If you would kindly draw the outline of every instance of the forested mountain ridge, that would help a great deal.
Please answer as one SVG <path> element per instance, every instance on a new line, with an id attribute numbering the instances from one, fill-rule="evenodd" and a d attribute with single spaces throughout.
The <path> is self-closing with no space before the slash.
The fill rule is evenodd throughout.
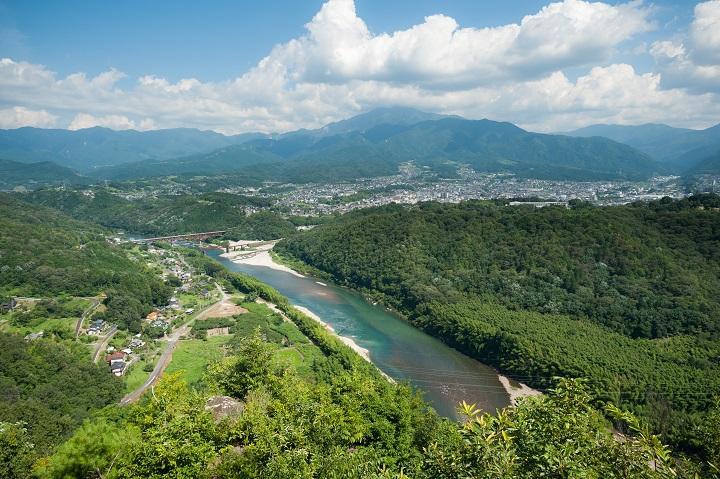
<path id="1" fill-rule="evenodd" d="M 693 167 L 689 172 L 689 174 L 694 175 L 713 174 L 715 175 L 720 174 L 720 147 L 715 152 L 711 153 Z"/>
<path id="2" fill-rule="evenodd" d="M 576 203 L 569 209 L 502 206 L 486 202 L 469 201 L 458 205 L 422 204 L 418 207 L 390 206 L 354 212 L 279 245 L 284 250 L 362 288 L 383 290 L 398 303 L 410 308 L 427 299 L 469 294 L 493 297 L 494 301 L 514 309 L 530 309 L 545 313 L 561 313 L 590 319 L 632 337 L 665 337 L 672 334 L 704 332 L 720 333 L 720 298 L 714 293 L 720 291 L 720 215 L 711 209 L 699 210 L 690 205 L 698 199 L 613 207 L 598 207 Z M 715 204 L 718 197 L 706 196 L 708 202 Z"/>
<path id="3" fill-rule="evenodd" d="M 423 204 L 413 207 L 391 206 L 355 212 L 279 243 L 276 250 L 301 260 L 329 274 L 337 282 L 357 288 L 406 314 L 410 321 L 470 355 L 494 365 L 540 388 L 546 387 L 553 376 L 587 377 L 597 395 L 635 409 L 676 443 L 692 450 L 694 424 L 700 423 L 720 385 L 718 334 L 720 322 L 720 200 L 717 195 L 607 208 L 574 202 L 570 209 L 518 207 L 475 201 L 455 205 Z"/>
<path id="4" fill-rule="evenodd" d="M 79 184 L 86 183 L 88 179 L 81 176 L 72 170 L 49 161 L 38 162 L 34 163 L 24 163 L 8 160 L 0 159 L 0 190 L 5 189 L 9 189 L 21 185 L 48 185 Z"/>
<path id="5" fill-rule="evenodd" d="M 289 236 L 295 232 L 295 225 L 278 213 L 271 211 L 255 211 L 270 206 L 271 202 L 264 198 L 219 192 L 198 194 L 160 195 L 128 199 L 121 193 L 105 186 L 79 189 L 42 189 L 27 193 L 21 193 L 16 196 L 26 202 L 59 210 L 76 219 L 90 221 L 103 226 L 128 233 L 155 236 L 164 236 L 212 231 L 227 230 L 227 239 L 266 240 Z"/>
<path id="6" fill-rule="evenodd" d="M 178 174 L 214 174 L 242 171 L 255 181 L 267 180 L 291 182 L 319 182 L 396 174 L 399 164 L 412 161 L 443 174 L 462 165 L 468 165 L 480 172 L 511 172 L 521 177 L 563 180 L 645 179 L 664 170 L 646 155 L 628 146 L 603 138 L 574 138 L 566 136 L 531 133 L 511 124 L 484 120 L 468 120 L 457 117 L 446 117 L 409 124 L 405 123 L 370 124 L 369 128 L 330 135 L 300 132 L 280 136 L 276 138 L 255 140 L 214 152 L 170 160 L 125 164 L 97 170 L 93 174 L 99 178 L 121 179 Z"/>

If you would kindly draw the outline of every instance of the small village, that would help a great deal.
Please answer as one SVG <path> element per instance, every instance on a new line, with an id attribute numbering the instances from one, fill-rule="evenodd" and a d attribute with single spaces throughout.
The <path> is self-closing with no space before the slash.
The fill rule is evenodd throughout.
<path id="1" fill-rule="evenodd" d="M 118 333 L 116 329 L 100 320 L 94 321 L 86 331 L 87 335 L 104 336 L 107 346 L 104 358 L 109 367 L 110 372 L 116 376 L 123 376 L 139 361 L 144 360 L 148 369 L 149 359 L 158 357 L 169 334 L 192 319 L 198 305 L 213 302 L 215 289 L 206 275 L 195 273 L 178 252 L 171 248 L 164 248 L 150 244 L 141 246 L 138 253 L 141 259 L 147 262 L 148 266 L 159 272 L 165 281 L 174 286 L 174 293 L 167 304 L 148 313 L 142 320 L 142 332 L 130 336 L 122 334 L 115 338 Z"/>
<path id="2" fill-rule="evenodd" d="M 27 342 L 54 335 L 62 339 L 74 339 L 93 347 L 93 360 L 97 362 L 104 361 L 108 367 L 108 373 L 117 376 L 125 376 L 136 364 L 144 363 L 147 369 L 153 358 L 157 359 L 172 332 L 192 319 L 198 309 L 214 302 L 218 296 L 218 292 L 208 276 L 195 272 L 174 248 L 151 245 L 140 245 L 130 253 L 135 260 L 144 262 L 174 288 L 173 293 L 167 304 L 152 311 L 141 319 L 141 331 L 133 334 L 119 329 L 96 314 L 104 310 L 103 297 L 78 299 L 85 307 L 77 318 L 62 318 L 52 321 L 23 321 L 24 327 L 17 328 Z M 0 328 L 12 328 L 13 318 L 33 315 L 38 307 L 53 299 L 13 297 L 0 305 Z"/>

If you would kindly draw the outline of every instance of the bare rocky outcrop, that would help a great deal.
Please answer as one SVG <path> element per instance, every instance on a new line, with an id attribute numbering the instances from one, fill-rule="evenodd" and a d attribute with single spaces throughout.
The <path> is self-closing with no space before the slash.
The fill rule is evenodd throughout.
<path id="1" fill-rule="evenodd" d="M 213 396 L 208 399 L 205 404 L 205 410 L 211 411 L 214 420 L 218 422 L 225 418 L 239 415 L 244 411 L 245 405 L 242 401 L 239 401 L 231 397 L 219 395 L 220 396 Z"/>

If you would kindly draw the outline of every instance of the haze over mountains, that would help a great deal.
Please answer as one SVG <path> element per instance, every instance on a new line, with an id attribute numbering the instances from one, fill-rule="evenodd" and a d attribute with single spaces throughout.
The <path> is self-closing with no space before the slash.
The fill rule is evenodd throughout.
<path id="1" fill-rule="evenodd" d="M 207 152 L 262 136 L 258 134 L 227 136 L 211 131 L 205 131 L 189 128 L 170 129 L 147 131 L 125 130 L 115 130 L 99 127 L 78 130 L 50 129 L 24 127 L 10 130 L 0 130 L 0 158 L 24 162 L 51 161 L 61 165 L 85 172 L 97 167 L 150 159 L 167 159 L 195 153 Z"/>
<path id="2" fill-rule="evenodd" d="M 657 161 L 667 166 L 675 172 L 682 173 L 690 171 L 702 161 L 720 151 L 720 124 L 703 130 L 695 130 L 671 127 L 663 124 L 647 124 L 634 126 L 614 125 L 593 125 L 564 134 L 571 136 L 580 137 L 593 137 L 598 136 L 608 138 L 631 146 L 647 154 Z"/>
<path id="3" fill-rule="evenodd" d="M 637 126 L 597 125 L 560 135 L 532 133 L 511 124 L 486 120 L 473 120 L 424 112 L 409 108 L 381 108 L 314 130 L 299 130 L 284 134 L 268 135 L 254 133 L 232 136 L 192 129 L 176 129 L 141 132 L 132 130 L 118 131 L 96 128 L 75 131 L 28 128 L 0 131 L 0 158 L 18 162 L 53 162 L 93 178 L 115 180 L 174 175 L 210 175 L 239 173 L 254 181 L 323 182 L 396 174 L 401 164 L 411 161 L 444 177 L 454 177 L 458 166 L 467 165 L 480 172 L 508 172 L 524 178 L 563 180 L 642 180 L 658 174 L 688 174 L 717 171 L 717 163 L 710 160 L 720 149 L 720 125 L 704 130 L 691 130 L 653 124 Z"/>

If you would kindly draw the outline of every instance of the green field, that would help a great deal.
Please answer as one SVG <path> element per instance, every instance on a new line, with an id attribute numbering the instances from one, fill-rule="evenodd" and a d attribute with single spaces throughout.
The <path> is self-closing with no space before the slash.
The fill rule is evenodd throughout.
<path id="1" fill-rule="evenodd" d="M 203 340 L 194 339 L 181 341 L 177 346 L 173 353 L 172 360 L 166 369 L 166 373 L 182 371 L 185 379 L 189 384 L 197 384 L 201 379 L 209 364 L 222 358 L 223 356 L 223 347 L 233 336 L 216 336 Z"/>
<path id="2" fill-rule="evenodd" d="M 210 364 L 222 358 L 226 347 L 232 347 L 232 344 L 259 331 L 264 338 L 278 347 L 275 356 L 277 364 L 293 368 L 303 377 L 312 377 L 312 367 L 315 360 L 323 358 L 322 352 L 303 335 L 293 323 L 285 321 L 265 305 L 253 302 L 245 302 L 240 305 L 249 311 L 244 314 L 238 315 L 233 318 L 234 323 L 230 328 L 231 335 L 209 337 L 205 339 L 192 339 L 181 341 L 175 349 L 171 362 L 166 369 L 167 373 L 183 371 L 185 380 L 190 384 L 197 384 Z M 135 382 L 141 380 L 134 378 L 140 374 L 134 369 L 129 373 Z"/>
<path id="3" fill-rule="evenodd" d="M 275 359 L 278 365 L 289 367 L 295 370 L 301 377 L 308 378 L 314 377 L 312 366 L 315 360 L 321 360 L 324 356 L 321 350 L 311 342 L 307 344 L 285 347 L 280 347 L 275 353 Z"/>
<path id="4" fill-rule="evenodd" d="M 15 311 L 8 314 L 0 315 L 0 320 L 4 320 L 0 328 L 7 332 L 15 333 L 23 336 L 32 333 L 43 331 L 47 335 L 53 335 L 63 339 L 70 339 L 74 338 L 75 327 L 78 319 L 86 308 L 90 306 L 90 301 L 84 298 L 62 296 L 57 298 L 49 298 L 34 302 L 28 302 L 18 307 Z"/>
<path id="5" fill-rule="evenodd" d="M 133 363 L 129 370 L 125 375 L 125 382 L 126 386 L 125 389 L 126 393 L 131 392 L 140 387 L 147 379 L 150 373 L 143 370 L 144 366 L 148 363 L 146 360 L 140 360 L 134 363 Z"/>

